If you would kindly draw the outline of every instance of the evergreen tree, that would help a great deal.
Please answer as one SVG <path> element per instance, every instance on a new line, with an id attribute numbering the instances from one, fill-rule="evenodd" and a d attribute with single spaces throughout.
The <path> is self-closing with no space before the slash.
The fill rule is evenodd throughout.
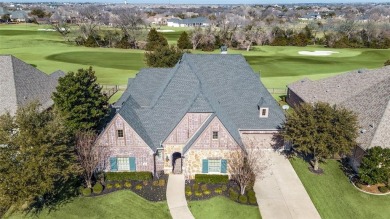
<path id="1" fill-rule="evenodd" d="M 285 140 L 291 142 L 295 150 L 299 152 L 312 157 L 314 162 L 314 170 L 318 170 L 319 161 L 330 157 L 336 154 L 345 155 L 349 153 L 356 146 L 356 142 L 358 126 L 357 118 L 354 113 L 343 108 L 337 108 L 326 103 L 314 103 L 314 105 L 305 103 L 296 108 L 296 110 L 287 115 L 287 120 L 284 126 L 284 131 L 282 134 Z"/>
<path id="2" fill-rule="evenodd" d="M 190 40 L 189 36 L 185 30 L 180 36 L 177 42 L 177 44 L 178 48 L 183 49 L 190 49 L 192 48 L 192 44 Z"/>
<path id="3" fill-rule="evenodd" d="M 108 100 L 107 96 L 102 94 L 101 90 L 101 86 L 97 83 L 95 73 L 90 66 L 89 70 L 79 69 L 77 73 L 70 72 L 64 77 L 59 79 L 59 84 L 56 91 L 53 94 L 53 98 L 55 105 L 66 119 L 67 119 L 66 124 L 73 132 L 77 130 L 82 130 L 97 129 L 100 124 L 108 112 Z"/>
<path id="4" fill-rule="evenodd" d="M 0 180 L 0 216 L 11 206 L 16 210 L 27 207 L 37 200 L 46 200 L 47 194 L 54 194 L 59 191 L 56 186 L 66 181 L 78 171 L 78 167 L 74 165 L 75 160 L 73 147 L 69 147 L 71 139 L 65 133 L 67 132 L 63 120 L 57 113 L 48 111 L 40 112 L 38 103 L 33 103 L 23 108 L 18 109 L 14 118 L 8 114 L 0 116 L 0 171 L 1 175 Z"/>
<path id="5" fill-rule="evenodd" d="M 152 52 L 145 52 L 145 58 L 146 64 L 150 67 L 163 67 L 163 68 L 176 66 L 175 65 L 180 59 L 184 52 L 176 47 L 172 46 L 159 46 Z"/>
<path id="6" fill-rule="evenodd" d="M 368 184 L 385 183 L 389 186 L 390 180 L 390 148 L 382 148 L 377 146 L 372 148 L 368 149 L 361 162 L 359 169 L 359 176 L 362 181 Z"/>
<path id="7" fill-rule="evenodd" d="M 147 36 L 146 50 L 149 51 L 153 51 L 158 47 L 163 46 L 167 46 L 168 44 L 167 39 L 160 33 L 154 28 L 152 28 L 149 32 Z"/>

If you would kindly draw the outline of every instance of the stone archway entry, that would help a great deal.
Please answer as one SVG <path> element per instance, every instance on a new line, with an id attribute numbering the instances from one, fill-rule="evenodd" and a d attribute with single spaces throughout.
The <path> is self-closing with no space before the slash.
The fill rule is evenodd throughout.
<path id="1" fill-rule="evenodd" d="M 181 174 L 182 172 L 182 157 L 180 152 L 174 152 L 172 155 L 172 169 L 173 167 L 172 172 L 175 174 Z"/>

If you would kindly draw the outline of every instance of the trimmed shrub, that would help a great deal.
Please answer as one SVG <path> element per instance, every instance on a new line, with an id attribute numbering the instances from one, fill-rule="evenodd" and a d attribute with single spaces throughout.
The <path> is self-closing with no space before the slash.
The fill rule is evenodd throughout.
<path id="1" fill-rule="evenodd" d="M 227 186 L 226 185 L 222 185 L 222 188 L 221 188 L 223 192 L 227 191 Z"/>
<path id="2" fill-rule="evenodd" d="M 191 187 L 188 185 L 185 186 L 185 191 L 188 192 L 186 191 L 191 191 Z"/>
<path id="3" fill-rule="evenodd" d="M 229 196 L 231 200 L 236 201 L 237 201 L 237 200 L 239 196 L 239 195 L 234 189 L 230 189 L 229 192 Z"/>
<path id="4" fill-rule="evenodd" d="M 115 181 L 134 180 L 146 181 L 154 179 L 153 178 L 153 176 L 151 172 L 146 172 L 147 171 L 143 172 L 107 172 L 106 175 L 106 180 L 109 181 Z"/>
<path id="5" fill-rule="evenodd" d="M 207 184 L 203 184 L 202 186 L 201 184 L 201 190 L 204 191 L 208 190 Z"/>
<path id="6" fill-rule="evenodd" d="M 249 196 L 248 194 L 248 197 L 249 203 L 254 205 L 257 204 L 257 200 L 255 196 Z"/>
<path id="7" fill-rule="evenodd" d="M 250 190 L 247 192 L 248 196 L 249 197 L 255 197 L 255 193 L 254 190 Z"/>
<path id="8" fill-rule="evenodd" d="M 203 193 L 199 191 L 195 191 L 195 196 L 200 197 L 204 196 L 203 195 Z"/>
<path id="9" fill-rule="evenodd" d="M 214 191 L 215 193 L 220 195 L 221 193 L 222 195 L 223 190 L 222 192 L 222 188 L 216 188 Z"/>
<path id="10" fill-rule="evenodd" d="M 161 179 L 158 181 L 158 185 L 162 187 L 165 186 L 165 179 Z"/>
<path id="11" fill-rule="evenodd" d="M 225 184 L 229 182 L 229 180 L 228 175 L 218 175 L 200 174 L 195 174 L 195 182 L 198 183 L 204 183 L 217 184 L 222 183 L 220 184 Z"/>
<path id="12" fill-rule="evenodd" d="M 194 184 L 193 186 L 193 190 L 196 191 L 200 190 L 199 189 L 199 184 Z"/>
<path id="13" fill-rule="evenodd" d="M 124 187 L 127 188 L 131 188 L 132 185 L 131 182 L 126 181 L 124 184 Z"/>
<path id="14" fill-rule="evenodd" d="M 156 187 L 159 186 L 159 181 L 157 180 L 155 181 L 154 182 L 153 180 L 152 185 Z"/>
<path id="15" fill-rule="evenodd" d="M 114 184 L 114 187 L 117 189 L 121 189 L 122 187 L 121 183 L 117 182 Z"/>
<path id="16" fill-rule="evenodd" d="M 113 184 L 109 183 L 107 183 L 106 186 L 107 189 L 112 189 L 114 187 Z"/>
<path id="17" fill-rule="evenodd" d="M 386 186 L 379 186 L 378 189 L 381 193 L 387 193 L 389 190 L 390 189 Z"/>
<path id="18" fill-rule="evenodd" d="M 203 190 L 203 194 L 206 195 L 207 195 L 211 194 L 210 190 Z"/>
<path id="19" fill-rule="evenodd" d="M 140 184 L 139 184 L 138 185 L 137 184 L 135 188 L 136 190 L 140 190 L 144 187 Z"/>
<path id="20" fill-rule="evenodd" d="M 192 195 L 192 191 L 187 191 L 185 192 L 186 196 L 191 196 Z"/>
<path id="21" fill-rule="evenodd" d="M 239 202 L 243 204 L 246 204 L 248 200 L 247 196 L 243 195 L 240 195 L 239 198 Z"/>
<path id="22" fill-rule="evenodd" d="M 83 196 L 87 196 L 91 195 L 91 191 L 92 193 L 91 188 L 85 188 L 82 190 L 82 194 Z"/>
<path id="23" fill-rule="evenodd" d="M 99 194 L 103 191 L 103 187 L 101 183 L 97 182 L 93 187 L 93 193 L 98 194 Z"/>

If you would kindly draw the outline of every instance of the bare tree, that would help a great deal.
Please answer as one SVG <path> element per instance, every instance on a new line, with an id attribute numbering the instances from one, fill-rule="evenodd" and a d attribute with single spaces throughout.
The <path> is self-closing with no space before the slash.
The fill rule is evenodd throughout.
<path id="1" fill-rule="evenodd" d="M 116 26 L 122 31 L 123 35 L 128 41 L 132 48 L 136 47 L 137 40 L 143 38 L 141 37 L 145 34 L 146 24 L 146 23 L 138 12 L 134 11 L 133 11 L 129 8 L 123 8 L 114 11 L 114 17 L 113 21 Z"/>
<path id="2" fill-rule="evenodd" d="M 261 178 L 268 166 L 268 161 L 265 157 L 263 152 L 252 142 L 246 145 L 246 151 L 240 151 L 234 152 L 228 162 L 229 171 L 231 175 L 232 179 L 238 183 L 240 187 L 240 191 L 241 195 L 244 195 L 247 186 L 253 184 L 256 178 Z"/>
<path id="3" fill-rule="evenodd" d="M 87 187 L 90 188 L 92 187 L 92 178 L 95 173 L 102 171 L 105 167 L 105 162 L 108 155 L 108 147 L 104 146 L 97 143 L 97 136 L 94 132 L 90 131 L 85 131 L 83 132 L 78 132 L 76 135 L 76 147 L 75 145 L 78 160 L 83 171 L 83 176 Z"/>
<path id="4" fill-rule="evenodd" d="M 65 41 L 67 36 L 70 33 L 71 29 L 69 24 L 68 23 L 68 18 L 64 11 L 62 10 L 58 10 L 50 17 L 51 25 L 52 23 L 52 28 L 62 35 L 64 39 Z"/>

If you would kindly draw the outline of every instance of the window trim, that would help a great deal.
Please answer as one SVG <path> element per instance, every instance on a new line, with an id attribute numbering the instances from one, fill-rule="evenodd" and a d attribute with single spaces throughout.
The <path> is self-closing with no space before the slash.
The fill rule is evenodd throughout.
<path id="1" fill-rule="evenodd" d="M 217 131 L 213 131 L 212 134 L 212 140 L 218 140 L 219 138 L 219 132 Z M 216 133 L 216 138 L 214 138 L 215 135 L 214 134 Z"/>
<path id="2" fill-rule="evenodd" d="M 265 107 L 261 107 L 259 110 L 259 117 L 262 118 L 268 118 L 269 112 L 269 108 Z M 265 113 L 263 116 L 263 112 L 265 109 Z"/>
<path id="3" fill-rule="evenodd" d="M 116 132 L 117 138 L 124 138 L 124 130 L 122 129 L 117 129 Z M 119 133 L 121 130 L 122 136 L 119 136 Z"/>

